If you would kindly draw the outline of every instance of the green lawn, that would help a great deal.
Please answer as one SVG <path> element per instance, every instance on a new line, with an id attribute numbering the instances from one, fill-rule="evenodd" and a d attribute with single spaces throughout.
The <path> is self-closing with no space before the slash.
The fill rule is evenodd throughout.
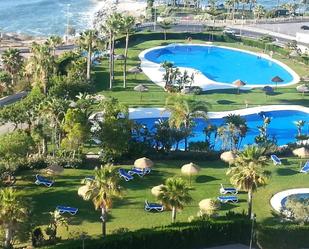
<path id="1" fill-rule="evenodd" d="M 34 183 L 34 176 L 35 172 L 29 171 L 23 172 L 19 178 L 18 187 L 21 191 L 23 196 L 31 197 L 33 204 L 33 217 L 39 225 L 44 225 L 48 224 L 48 212 L 53 211 L 56 205 L 66 205 L 79 208 L 77 215 L 71 218 L 71 225 L 68 233 L 62 229 L 61 234 L 64 238 L 70 235 L 86 232 L 90 235 L 99 235 L 101 227 L 99 221 L 100 213 L 94 210 L 92 203 L 83 200 L 77 194 L 77 190 L 81 186 L 80 181 L 86 176 L 92 175 L 92 170 L 80 169 L 66 169 L 62 175 L 55 177 L 56 184 L 50 188 L 42 186 L 36 186 Z M 129 182 L 122 181 L 122 185 L 125 189 L 125 194 L 122 200 L 115 201 L 114 206 L 110 213 L 110 220 L 108 224 L 108 230 L 110 231 L 121 227 L 125 227 L 131 230 L 169 224 L 171 214 L 168 210 L 162 213 L 148 213 L 143 210 L 145 200 L 155 201 L 155 197 L 151 194 L 150 189 L 154 186 L 162 183 L 166 178 L 171 176 L 180 175 L 180 167 L 186 162 L 176 161 L 166 161 L 162 162 L 155 162 L 154 170 L 148 175 L 143 178 L 136 176 L 134 180 Z M 300 160 L 293 158 L 288 158 L 284 161 L 284 165 L 275 167 L 270 164 L 269 168 L 272 172 L 272 177 L 267 186 L 259 189 L 254 199 L 254 211 L 257 215 L 257 219 L 269 223 L 275 222 L 271 213 L 271 208 L 269 202 L 272 195 L 281 190 L 294 187 L 303 187 L 307 185 L 309 176 L 304 174 L 298 173 L 300 166 Z M 225 173 L 228 165 L 222 162 L 208 161 L 198 163 L 201 167 L 201 171 L 192 184 L 192 190 L 193 202 L 185 208 L 182 212 L 178 213 L 178 221 L 187 221 L 189 216 L 196 215 L 198 211 L 198 202 L 205 198 L 216 198 L 219 194 L 219 190 L 220 182 L 229 186 L 229 180 Z M 246 210 L 246 193 L 239 193 L 240 202 L 234 205 L 228 204 L 223 204 L 221 213 L 229 210 L 238 211 Z M 131 166 L 123 166 L 128 169 Z"/>
<path id="2" fill-rule="evenodd" d="M 108 67 L 106 59 L 100 67 L 95 68 L 95 78 L 96 90 L 107 96 L 112 96 L 117 98 L 122 102 L 132 107 L 141 106 L 147 107 L 156 106 L 163 106 L 168 95 L 163 89 L 157 86 L 148 79 L 146 75 L 142 74 L 134 75 L 128 73 L 128 82 L 126 90 L 122 88 L 123 81 L 122 74 L 123 61 L 116 61 L 115 81 L 114 86 L 112 91 L 108 90 Z M 266 97 L 264 93 L 259 89 L 243 92 L 238 95 L 235 90 L 218 90 L 209 92 L 196 96 L 196 99 L 208 101 L 211 105 L 210 111 L 218 111 L 239 109 L 244 108 L 246 101 L 251 106 L 278 104 L 297 104 L 305 106 L 309 106 L 309 100 L 307 96 L 303 96 L 296 91 L 295 86 L 276 89 L 274 95 Z M 161 40 L 159 41 L 148 41 L 136 44 L 132 44 L 129 51 L 128 60 L 128 68 L 139 65 L 138 54 L 145 49 L 160 45 L 166 41 Z M 297 72 L 301 76 L 308 74 L 309 67 L 277 54 L 273 57 L 285 63 Z M 142 102 L 140 99 L 140 93 L 133 91 L 134 86 L 141 83 L 146 84 L 149 88 L 149 92 L 143 93 Z M 252 51 L 261 52 L 261 50 L 252 47 L 244 46 L 238 43 L 215 43 L 221 45 L 240 48 Z M 186 42 L 182 40 L 169 40 L 168 43 Z M 123 49 L 117 49 L 117 53 L 123 53 Z M 204 41 L 195 40 L 196 43 L 204 43 Z"/>

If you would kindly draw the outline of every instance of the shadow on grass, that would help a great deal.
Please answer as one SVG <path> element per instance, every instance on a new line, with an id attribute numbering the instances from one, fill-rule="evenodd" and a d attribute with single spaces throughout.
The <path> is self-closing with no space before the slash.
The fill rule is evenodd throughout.
<path id="1" fill-rule="evenodd" d="M 197 184 L 198 183 L 205 183 L 218 180 L 220 179 L 211 176 L 203 175 L 199 175 L 201 176 L 197 176 L 195 180 Z"/>
<path id="2" fill-rule="evenodd" d="M 309 106 L 309 98 L 305 98 L 307 99 L 288 99 L 290 100 L 284 99 L 279 99 L 278 101 L 285 104 L 296 105 L 298 105 Z"/>
<path id="3" fill-rule="evenodd" d="M 221 206 L 220 210 L 227 211 L 231 210 L 238 207 L 238 205 L 237 204 L 227 203 L 222 203 Z"/>
<path id="4" fill-rule="evenodd" d="M 222 103 L 222 105 L 226 105 L 235 104 L 236 102 L 228 100 L 218 100 L 217 103 L 221 105 Z"/>
<path id="5" fill-rule="evenodd" d="M 289 176 L 294 175 L 298 173 L 297 171 L 289 168 L 281 168 L 277 169 L 277 171 L 278 175 L 285 176 Z"/>

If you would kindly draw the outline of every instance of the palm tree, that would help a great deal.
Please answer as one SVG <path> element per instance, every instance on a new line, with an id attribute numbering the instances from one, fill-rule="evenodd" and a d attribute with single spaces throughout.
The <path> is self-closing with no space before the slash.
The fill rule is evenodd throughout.
<path id="1" fill-rule="evenodd" d="M 266 184 L 270 174 L 268 171 L 264 170 L 264 168 L 267 164 L 267 159 L 264 155 L 264 149 L 260 147 L 256 146 L 247 146 L 239 155 L 236 159 L 233 166 L 227 170 L 227 175 L 231 176 L 230 180 L 233 185 L 240 189 L 248 192 L 248 216 L 251 217 L 252 210 L 252 206 L 253 192 L 257 190 L 258 187 Z"/>
<path id="2" fill-rule="evenodd" d="M 299 120 L 294 122 L 297 128 L 298 135 L 296 136 L 300 137 L 302 133 L 302 129 L 304 126 L 306 122 L 305 120 Z"/>
<path id="3" fill-rule="evenodd" d="M 59 36 L 52 36 L 48 38 L 46 42 L 46 44 L 50 47 L 52 51 L 52 54 L 55 58 L 56 54 L 56 50 L 57 46 L 61 45 L 62 43 L 62 38 Z"/>
<path id="4" fill-rule="evenodd" d="M 167 33 L 166 35 L 167 30 L 171 29 L 172 22 L 171 20 L 166 18 L 167 19 L 162 20 L 159 24 L 159 26 L 163 29 L 164 35 L 164 40 L 167 40 Z"/>
<path id="5" fill-rule="evenodd" d="M 34 42 L 32 45 L 31 49 L 32 55 L 29 59 L 28 63 L 29 63 L 27 68 L 33 76 L 34 80 L 38 83 L 42 84 L 44 94 L 46 95 L 47 93 L 48 84 L 50 76 L 53 73 L 55 65 L 54 57 L 51 55 L 50 51 L 50 47 L 46 44 L 41 44 L 41 45 Z"/>
<path id="6" fill-rule="evenodd" d="M 254 7 L 253 11 L 255 18 L 259 19 L 263 16 L 265 15 L 266 11 L 264 7 L 265 6 L 259 5 L 258 5 Z"/>
<path id="7" fill-rule="evenodd" d="M 115 37 L 120 30 L 121 30 L 122 22 L 121 23 L 122 18 L 121 14 L 117 13 L 112 13 L 108 18 L 105 23 L 105 26 L 101 27 L 107 32 L 109 36 L 109 47 L 110 53 L 109 60 L 110 80 L 109 88 L 112 89 L 114 78 L 114 63 Z"/>
<path id="8" fill-rule="evenodd" d="M 126 77 L 127 59 L 128 51 L 129 37 L 133 30 L 135 23 L 135 18 L 132 16 L 123 16 L 122 21 L 122 31 L 125 35 L 126 36 L 126 40 L 124 56 L 124 60 L 123 77 L 123 88 L 126 88 Z"/>
<path id="9" fill-rule="evenodd" d="M 23 58 L 21 55 L 19 50 L 18 49 L 14 49 L 10 48 L 3 52 L 2 56 L 1 56 L 4 69 L 6 71 L 11 75 L 11 85 L 13 86 L 15 85 L 15 81 L 22 68 L 23 62 Z"/>
<path id="10" fill-rule="evenodd" d="M 189 204 L 192 200 L 192 198 L 189 192 L 190 188 L 187 184 L 182 178 L 178 177 L 179 178 L 168 178 L 165 182 L 164 186 L 161 187 L 161 189 L 160 193 L 157 197 L 159 201 L 161 201 L 163 205 L 171 209 L 172 211 L 172 222 L 175 222 L 176 218 L 176 211 L 178 210 L 182 210 L 184 207 L 184 205 Z"/>
<path id="11" fill-rule="evenodd" d="M 207 115 L 209 104 L 203 101 L 197 101 L 192 98 L 185 97 L 180 95 L 172 95 L 166 99 L 166 110 L 170 112 L 169 122 L 171 127 L 179 128 L 184 127 L 188 131 L 194 122 L 194 118 L 202 118 L 207 119 Z M 186 136 L 185 141 L 185 150 L 187 151 L 188 140 Z"/>
<path id="12" fill-rule="evenodd" d="M 0 226 L 5 230 L 5 235 L 4 248 L 12 248 L 12 241 L 14 237 L 19 225 L 20 225 L 25 221 L 28 216 L 28 211 L 22 199 L 21 200 L 15 189 L 9 188 L 0 189 Z"/>
<path id="13" fill-rule="evenodd" d="M 90 80 L 91 76 L 91 62 L 92 54 L 95 50 L 98 37 L 98 32 L 94 30 L 87 30 L 82 33 L 81 34 L 78 43 L 81 48 L 86 51 L 87 55 L 87 70 L 86 75 L 87 80 Z"/>
<path id="14" fill-rule="evenodd" d="M 116 198 L 121 197 L 121 188 L 119 185 L 119 181 L 120 179 L 118 173 L 118 168 L 111 165 L 105 165 L 95 170 L 94 176 L 94 180 L 87 183 L 88 188 L 84 196 L 84 200 L 90 200 L 94 203 L 95 209 L 101 209 L 102 232 L 102 235 L 105 236 L 106 234 L 106 228 L 107 216 L 108 212 L 112 207 L 113 199 Z"/>

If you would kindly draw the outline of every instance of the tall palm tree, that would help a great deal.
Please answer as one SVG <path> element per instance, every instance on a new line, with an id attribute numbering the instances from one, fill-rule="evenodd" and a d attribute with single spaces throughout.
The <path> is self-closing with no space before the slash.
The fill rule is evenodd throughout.
<path id="1" fill-rule="evenodd" d="M 187 130 L 189 130 L 193 123 L 195 118 L 202 118 L 207 119 L 207 115 L 209 104 L 203 101 L 197 101 L 189 97 L 185 97 L 181 95 L 172 95 L 167 98 L 165 106 L 167 111 L 171 112 L 169 119 L 170 126 L 178 129 L 183 127 Z M 187 150 L 188 142 L 186 136 L 185 141 L 185 150 Z"/>
<path id="2" fill-rule="evenodd" d="M 87 80 L 90 80 L 91 76 L 91 63 L 92 53 L 95 51 L 98 37 L 98 32 L 94 30 L 87 30 L 82 33 L 81 34 L 78 43 L 81 48 L 82 49 L 86 51 L 87 55 L 87 70 L 86 75 Z"/>
<path id="3" fill-rule="evenodd" d="M 55 63 L 54 58 L 51 54 L 50 47 L 46 44 L 39 44 L 34 42 L 31 47 L 32 56 L 29 58 L 28 65 L 28 69 L 32 75 L 34 79 L 35 82 L 41 84 L 45 95 L 47 94 L 47 91 L 49 79 L 51 75 L 54 71 Z"/>
<path id="4" fill-rule="evenodd" d="M 248 192 L 248 216 L 251 217 L 252 211 L 252 206 L 253 192 L 257 190 L 258 187 L 266 184 L 269 177 L 270 173 L 263 168 L 267 165 L 267 159 L 264 155 L 264 149 L 260 147 L 256 146 L 247 146 L 239 155 L 236 159 L 233 166 L 227 170 L 227 175 L 231 176 L 230 180 L 233 185 L 240 189 Z"/>
<path id="5" fill-rule="evenodd" d="M 128 52 L 129 38 L 130 34 L 134 31 L 133 30 L 135 23 L 135 19 L 133 16 L 125 15 L 122 19 L 122 31 L 125 35 L 126 36 L 126 40 L 124 56 L 124 60 L 123 77 L 123 88 L 126 88 L 126 77 L 127 59 Z"/>
<path id="6" fill-rule="evenodd" d="M 182 178 L 178 177 L 179 178 L 168 178 L 165 182 L 165 183 L 161 188 L 160 194 L 157 196 L 158 200 L 162 202 L 163 205 L 171 209 L 172 211 L 172 222 L 175 222 L 176 218 L 176 211 L 178 210 L 182 210 L 184 207 L 184 205 L 189 204 L 192 200 L 192 198 L 189 192 L 190 188 L 187 184 Z"/>
<path id="7" fill-rule="evenodd" d="M 84 200 L 90 200 L 94 203 L 95 209 L 101 209 L 102 232 L 102 235 L 105 236 L 106 234 L 106 228 L 107 216 L 109 209 L 111 209 L 114 198 L 118 198 L 122 196 L 121 189 L 119 183 L 120 177 L 119 179 L 118 168 L 111 165 L 106 165 L 94 170 L 94 180 L 87 183 L 88 188 L 84 196 Z"/>
<path id="8" fill-rule="evenodd" d="M 12 241 L 14 237 L 19 225 L 20 225 L 25 221 L 28 216 L 28 211 L 23 201 L 13 188 L 4 188 L 0 190 L 0 226 L 5 230 L 5 235 L 4 248 L 12 248 Z"/>
<path id="9" fill-rule="evenodd" d="M 302 133 L 302 129 L 304 126 L 306 122 L 305 120 L 299 120 L 294 122 L 297 128 L 298 135 L 296 136 L 300 137 Z"/>
<path id="10" fill-rule="evenodd" d="M 23 58 L 21 55 L 19 50 L 18 49 L 14 49 L 10 48 L 3 52 L 2 56 L 1 56 L 4 69 L 6 71 L 11 75 L 11 85 L 14 87 L 17 76 L 20 72 L 22 68 L 23 62 Z"/>
<path id="11" fill-rule="evenodd" d="M 112 13 L 107 19 L 104 26 L 102 28 L 105 30 L 109 37 L 109 47 L 110 53 L 109 60 L 110 80 L 109 88 L 112 89 L 114 78 L 114 60 L 115 42 L 115 38 L 116 36 L 119 32 L 121 30 L 122 24 L 121 20 L 122 18 L 121 14 L 117 13 Z"/>
<path id="12" fill-rule="evenodd" d="M 52 54 L 55 58 L 56 54 L 56 50 L 57 46 L 61 45 L 62 43 L 62 38 L 59 36 L 51 36 L 47 39 L 46 44 L 51 48 L 52 52 Z"/>

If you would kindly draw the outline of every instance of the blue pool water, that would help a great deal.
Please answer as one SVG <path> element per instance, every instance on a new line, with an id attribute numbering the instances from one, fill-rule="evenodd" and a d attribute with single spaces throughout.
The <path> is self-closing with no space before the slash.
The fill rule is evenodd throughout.
<path id="1" fill-rule="evenodd" d="M 309 200 L 309 193 L 302 193 L 300 194 L 294 194 L 289 196 L 282 199 L 281 203 L 282 207 L 285 207 L 286 202 L 288 198 L 295 198 L 297 200 Z"/>
<path id="2" fill-rule="evenodd" d="M 286 144 L 290 142 L 295 142 L 295 137 L 297 134 L 297 130 L 294 121 L 305 120 L 306 124 L 302 131 L 304 133 L 309 133 L 309 114 L 304 112 L 299 111 L 283 110 L 278 111 L 272 111 L 247 115 L 243 116 L 247 120 L 247 125 L 249 129 L 246 136 L 242 142 L 241 147 L 247 144 L 254 144 L 254 137 L 258 135 L 259 133 L 257 126 L 261 126 L 263 123 L 263 115 L 271 117 L 271 122 L 268 128 L 268 133 L 271 138 L 274 137 L 276 138 L 278 145 L 282 145 Z M 223 118 L 211 118 L 207 120 L 197 119 L 195 121 L 195 125 L 193 129 L 193 136 L 189 138 L 189 142 L 201 141 L 205 141 L 205 136 L 203 132 L 203 129 L 210 124 L 214 125 L 219 126 L 223 124 Z M 135 119 L 136 122 L 146 125 L 148 129 L 153 130 L 154 125 L 158 118 L 143 118 L 139 119 Z M 220 150 L 221 146 L 220 141 L 217 141 L 215 148 Z M 179 148 L 184 149 L 184 142 L 181 142 Z"/>
<path id="3" fill-rule="evenodd" d="M 233 83 L 235 80 L 240 79 L 249 85 L 275 85 L 271 81 L 273 77 L 278 76 L 284 80 L 281 84 L 289 83 L 293 80 L 293 76 L 285 69 L 276 63 L 249 53 L 213 46 L 183 45 L 170 45 L 165 47 L 152 50 L 145 54 L 145 58 L 156 63 L 162 63 L 165 61 L 173 62 L 176 67 L 184 67 L 196 69 L 203 73 L 208 78 L 216 82 L 229 83 Z"/>

